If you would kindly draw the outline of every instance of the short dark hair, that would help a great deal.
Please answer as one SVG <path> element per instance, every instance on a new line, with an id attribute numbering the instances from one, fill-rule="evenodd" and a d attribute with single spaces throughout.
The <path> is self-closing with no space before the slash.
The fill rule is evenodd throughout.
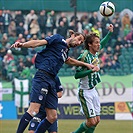
<path id="1" fill-rule="evenodd" d="M 86 36 L 85 43 L 84 41 L 85 47 L 85 49 L 89 50 L 89 46 L 88 43 L 91 44 L 92 44 L 96 36 L 98 39 L 99 37 L 96 33 L 92 32 L 87 35 Z"/>

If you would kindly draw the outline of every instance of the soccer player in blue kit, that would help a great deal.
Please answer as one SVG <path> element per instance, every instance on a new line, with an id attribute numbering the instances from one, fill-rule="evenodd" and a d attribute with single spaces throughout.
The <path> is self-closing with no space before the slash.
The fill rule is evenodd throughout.
<path id="1" fill-rule="evenodd" d="M 28 130 L 28 133 L 34 133 L 38 125 L 41 121 L 42 120 L 46 117 L 46 113 L 44 108 L 45 107 L 41 106 L 38 114 L 34 117 L 33 118 L 30 122 Z M 63 88 L 61 84 L 60 80 L 58 76 L 55 77 L 56 83 L 56 89 L 58 98 L 61 98 L 63 94 Z M 50 127 L 48 130 L 48 133 L 57 133 L 58 131 L 58 121 L 56 120 Z"/>
<path id="2" fill-rule="evenodd" d="M 17 48 L 21 47 L 28 48 L 32 48 L 40 46 L 46 45 L 46 48 L 42 49 L 39 53 L 38 51 L 35 61 L 35 66 L 38 71 L 36 73 L 32 81 L 32 86 L 30 104 L 28 109 L 22 117 L 19 123 L 18 130 L 17 128 L 17 133 L 23 133 L 23 132 L 29 123 L 32 118 L 38 113 L 41 105 L 44 105 L 45 107 L 46 114 L 46 118 L 40 122 L 35 133 L 43 133 L 56 121 L 57 117 L 57 111 L 58 99 L 55 85 L 56 85 L 55 81 L 55 77 L 58 73 L 63 64 L 66 63 L 70 65 L 79 66 L 84 66 L 88 68 L 88 69 L 92 69 L 96 66 L 68 57 L 69 48 L 78 46 L 82 44 L 85 40 L 85 36 L 81 33 L 72 31 L 68 32 L 70 33 L 70 37 L 65 40 L 61 35 L 57 34 L 50 36 L 49 36 L 42 40 L 33 40 L 23 43 L 17 42 L 11 45 L 11 48 Z"/>

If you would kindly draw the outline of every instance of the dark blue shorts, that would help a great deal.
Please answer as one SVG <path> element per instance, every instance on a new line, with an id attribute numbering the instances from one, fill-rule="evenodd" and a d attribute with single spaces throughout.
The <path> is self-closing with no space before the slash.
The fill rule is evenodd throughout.
<path id="1" fill-rule="evenodd" d="M 43 72 L 37 71 L 32 81 L 32 88 L 30 97 L 30 101 L 33 102 L 39 103 L 47 108 L 56 109 L 57 109 L 58 103 L 58 99 L 56 89 L 56 85 L 55 80 L 54 80 L 50 77 L 44 73 Z"/>
<path id="2" fill-rule="evenodd" d="M 44 119 L 46 117 L 46 113 L 43 106 L 41 106 L 40 109 L 39 113 L 31 120 L 29 126 L 28 130 L 30 130 L 35 131 L 40 121 Z M 49 133 L 52 132 L 57 132 L 58 130 L 57 121 L 55 121 L 50 127 L 48 130 Z"/>

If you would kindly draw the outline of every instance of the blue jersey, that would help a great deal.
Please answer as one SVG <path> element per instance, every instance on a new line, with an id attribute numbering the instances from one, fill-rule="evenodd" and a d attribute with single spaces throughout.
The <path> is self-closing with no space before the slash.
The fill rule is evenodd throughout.
<path id="1" fill-rule="evenodd" d="M 56 76 L 58 72 L 64 63 L 67 59 L 68 57 L 68 53 L 69 49 L 65 40 L 61 35 L 57 34 L 54 35 L 50 36 L 45 38 L 46 41 L 47 39 L 48 44 L 45 46 L 47 47 L 42 50 L 43 51 L 38 52 L 35 60 L 35 67 L 38 69 L 44 70 L 49 73 L 55 76 Z"/>

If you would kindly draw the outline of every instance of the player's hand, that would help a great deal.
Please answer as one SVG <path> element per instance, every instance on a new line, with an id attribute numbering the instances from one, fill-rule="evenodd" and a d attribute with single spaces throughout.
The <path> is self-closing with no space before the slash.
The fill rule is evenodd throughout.
<path id="1" fill-rule="evenodd" d="M 24 44 L 25 43 L 15 42 L 16 43 L 12 44 L 10 48 L 18 48 L 23 46 Z"/>
<path id="2" fill-rule="evenodd" d="M 93 66 L 95 67 L 91 70 L 94 72 L 97 72 L 101 69 L 97 66 Z"/>
<path id="3" fill-rule="evenodd" d="M 108 27 L 109 31 L 112 32 L 113 32 L 113 29 L 114 27 L 111 23 Z"/>
<path id="4" fill-rule="evenodd" d="M 93 69 L 95 66 L 91 64 L 85 63 L 85 66 L 89 69 Z"/>

